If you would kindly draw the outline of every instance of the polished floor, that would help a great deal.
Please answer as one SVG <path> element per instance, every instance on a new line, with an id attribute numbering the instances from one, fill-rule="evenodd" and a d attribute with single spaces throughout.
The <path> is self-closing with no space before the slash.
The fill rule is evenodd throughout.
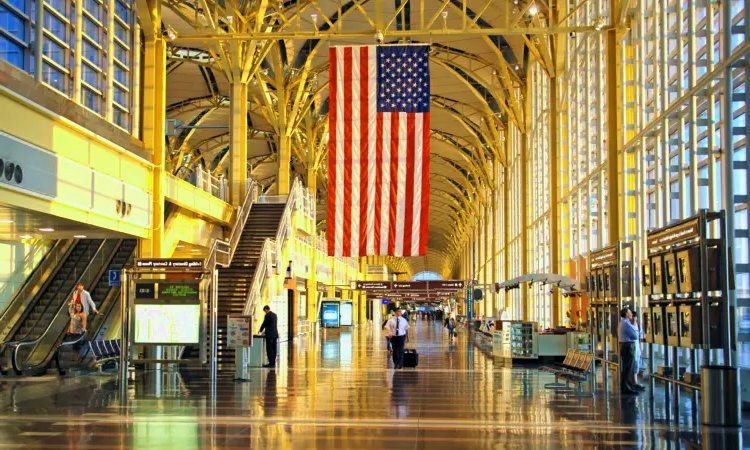
<path id="1" fill-rule="evenodd" d="M 110 375 L 92 375 L 73 378 L 48 378 L 0 381 L 0 448 L 29 449 L 370 449 L 586 449 L 590 448 L 723 449 L 742 448 L 742 431 L 700 428 L 689 394 L 681 396 L 677 424 L 662 389 L 632 399 L 604 393 L 600 382 L 595 399 L 564 398 L 543 388 L 554 378 L 531 367 L 509 367 L 480 342 L 469 342 L 464 332 L 451 344 L 437 322 L 419 322 L 411 329 L 416 331 L 407 346 L 419 349 L 419 368 L 393 371 L 379 330 L 329 331 L 282 349 L 279 369 L 250 369 L 247 382 L 233 381 L 233 373 L 221 374 L 213 387 L 206 373 L 155 372 L 137 373 L 136 381 L 129 384 L 127 398 L 120 400 L 117 380 Z"/>

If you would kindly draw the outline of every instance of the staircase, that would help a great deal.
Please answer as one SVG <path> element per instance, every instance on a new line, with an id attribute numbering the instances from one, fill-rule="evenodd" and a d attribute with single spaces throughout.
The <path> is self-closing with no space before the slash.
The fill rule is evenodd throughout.
<path id="1" fill-rule="evenodd" d="M 234 366 L 234 349 L 226 347 L 227 315 L 243 313 L 256 269 L 265 240 L 275 238 L 285 209 L 286 204 L 254 204 L 250 212 L 236 249 L 230 267 L 220 268 L 218 274 L 218 350 L 217 361 L 220 369 Z"/>

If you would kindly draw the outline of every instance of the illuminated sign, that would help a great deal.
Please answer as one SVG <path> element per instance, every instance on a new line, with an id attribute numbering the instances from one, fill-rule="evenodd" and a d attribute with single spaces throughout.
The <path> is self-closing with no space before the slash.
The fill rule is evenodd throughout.
<path id="1" fill-rule="evenodd" d="M 338 328 L 340 325 L 340 306 L 339 302 L 321 302 L 321 320 L 324 327 L 329 328 Z"/>
<path id="2" fill-rule="evenodd" d="M 139 344 L 160 344 L 164 345 L 179 344 L 200 344 L 201 305 L 197 304 L 189 305 L 135 304 L 135 336 L 134 343 Z"/>
<path id="3" fill-rule="evenodd" d="M 353 322 L 353 307 L 351 302 L 345 302 L 340 304 L 340 326 L 352 326 Z"/>
<path id="4" fill-rule="evenodd" d="M 136 259 L 135 264 L 136 268 L 168 269 L 178 268 L 176 269 L 199 270 L 203 269 L 204 259 L 179 259 L 174 258 L 170 259 Z"/>
<path id="5" fill-rule="evenodd" d="M 159 344 L 163 345 L 192 344 L 200 344 L 200 338 L 202 308 L 199 292 L 199 281 L 187 280 L 183 282 L 149 281 L 137 281 L 135 289 L 134 322 L 136 344 Z"/>

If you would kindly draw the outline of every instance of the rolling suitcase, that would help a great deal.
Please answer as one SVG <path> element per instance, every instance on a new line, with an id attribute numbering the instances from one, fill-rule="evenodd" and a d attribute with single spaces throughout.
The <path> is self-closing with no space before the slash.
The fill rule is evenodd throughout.
<path id="1" fill-rule="evenodd" d="M 413 368 L 418 366 L 419 361 L 419 357 L 417 351 L 413 349 L 404 349 L 404 367 L 409 367 Z"/>

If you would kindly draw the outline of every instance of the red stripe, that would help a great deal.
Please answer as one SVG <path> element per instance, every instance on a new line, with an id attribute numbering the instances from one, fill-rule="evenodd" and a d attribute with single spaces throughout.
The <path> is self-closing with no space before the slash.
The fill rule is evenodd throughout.
<path id="1" fill-rule="evenodd" d="M 329 50 L 329 60 L 330 64 L 329 75 L 330 79 L 329 84 L 329 133 L 328 156 L 328 201 L 327 222 L 326 226 L 327 230 L 328 255 L 332 257 L 335 253 L 335 232 L 336 188 L 336 146 L 337 94 L 336 90 L 337 80 L 337 69 L 336 48 L 332 46 Z"/>
<path id="2" fill-rule="evenodd" d="M 397 219 L 397 204 L 398 200 L 397 195 L 397 183 L 401 181 L 398 178 L 398 161 L 399 123 L 399 113 L 391 113 L 390 162 L 390 194 L 389 230 L 388 255 L 395 256 L 396 227 Z"/>
<path id="3" fill-rule="evenodd" d="M 342 235 L 343 241 L 342 252 L 342 256 L 350 256 L 351 252 L 351 214 L 352 192 L 352 144 L 353 140 L 352 131 L 352 111 L 353 107 L 352 102 L 352 47 L 346 47 L 344 50 L 344 83 L 343 85 L 344 103 L 344 205 L 343 230 Z"/>
<path id="4" fill-rule="evenodd" d="M 426 255 L 427 250 L 428 230 L 429 199 L 430 193 L 430 113 L 423 113 L 423 130 L 422 149 L 417 149 L 422 152 L 422 186 L 420 220 L 420 236 L 419 255 Z"/>
<path id="5" fill-rule="evenodd" d="M 368 153 L 369 145 L 369 88 L 368 83 L 369 79 L 368 72 L 369 68 L 368 61 L 368 54 L 369 46 L 364 46 L 360 48 L 360 118 L 360 209 L 359 213 L 360 217 L 359 238 L 359 256 L 367 255 L 367 235 L 368 187 L 368 163 L 369 157 Z"/>
<path id="6" fill-rule="evenodd" d="M 374 209 L 374 249 L 376 255 L 380 255 L 381 219 L 381 207 L 383 186 L 382 183 L 383 139 L 383 112 L 376 112 L 376 170 L 375 193 L 374 200 L 375 204 Z"/>
<path id="7" fill-rule="evenodd" d="M 404 221 L 404 227 L 403 248 L 402 255 L 407 256 L 412 256 L 412 234 L 414 201 L 414 183 L 415 137 L 415 113 L 407 113 L 407 128 L 405 137 L 407 141 L 406 150 L 406 175 Z"/>

